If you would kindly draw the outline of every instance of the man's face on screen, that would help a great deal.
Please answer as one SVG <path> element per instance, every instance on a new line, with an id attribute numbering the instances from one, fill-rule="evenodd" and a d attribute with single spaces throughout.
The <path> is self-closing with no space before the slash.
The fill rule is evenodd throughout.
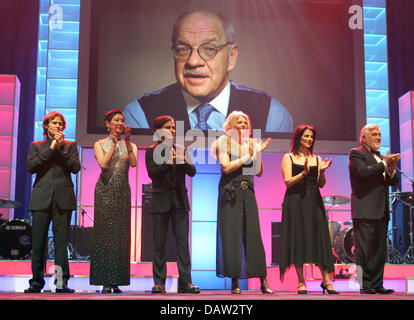
<path id="1" fill-rule="evenodd" d="M 183 18 L 178 28 L 177 36 L 174 45 L 187 45 L 193 48 L 190 57 L 184 61 L 175 58 L 175 73 L 178 83 L 192 96 L 203 102 L 209 101 L 215 97 L 223 90 L 227 83 L 229 78 L 229 72 L 234 69 L 237 58 L 237 45 L 232 45 L 221 47 L 214 58 L 208 60 L 201 58 L 197 50 L 200 45 L 208 43 L 219 47 L 227 42 L 225 33 L 219 19 L 214 16 L 198 13 L 194 13 Z"/>

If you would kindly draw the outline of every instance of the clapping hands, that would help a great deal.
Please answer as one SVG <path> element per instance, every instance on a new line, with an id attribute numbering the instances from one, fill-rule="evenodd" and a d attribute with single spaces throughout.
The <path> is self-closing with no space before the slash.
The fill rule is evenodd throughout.
<path id="1" fill-rule="evenodd" d="M 400 160 L 401 158 L 401 154 L 399 153 L 393 154 L 392 155 L 390 150 L 388 150 L 387 154 L 384 158 L 384 162 L 385 161 L 387 165 L 387 169 L 389 173 L 395 172 L 394 171 L 395 169 L 397 164 Z"/>
<path id="2" fill-rule="evenodd" d="M 52 144 L 51 145 L 51 149 L 59 148 L 63 145 L 64 141 L 64 135 L 63 131 L 59 131 L 57 132 L 56 132 L 53 138 Z"/>
<path id="3" fill-rule="evenodd" d="M 320 166 L 320 170 L 323 171 L 330 167 L 332 163 L 332 159 L 325 158 L 322 162 Z"/>
<path id="4" fill-rule="evenodd" d="M 255 157 L 269 146 L 271 141 L 271 138 L 269 138 L 264 141 L 261 141 L 259 142 L 255 140 L 253 142 L 253 154 L 252 158 L 256 158 Z"/>

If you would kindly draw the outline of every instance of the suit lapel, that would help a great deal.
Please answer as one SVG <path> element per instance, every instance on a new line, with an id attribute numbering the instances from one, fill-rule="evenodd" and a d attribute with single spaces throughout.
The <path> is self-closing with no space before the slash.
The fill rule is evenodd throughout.
<path id="1" fill-rule="evenodd" d="M 363 146 L 361 147 L 361 151 L 369 161 L 369 162 L 373 164 L 378 163 L 373 154 L 367 149 Z"/>

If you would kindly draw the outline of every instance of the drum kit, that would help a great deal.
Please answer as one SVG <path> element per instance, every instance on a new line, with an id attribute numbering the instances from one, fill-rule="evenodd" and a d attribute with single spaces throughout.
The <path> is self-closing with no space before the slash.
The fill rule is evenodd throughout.
<path id="1" fill-rule="evenodd" d="M 342 263 L 346 264 L 351 263 L 355 263 L 355 248 L 353 232 L 352 221 L 343 222 L 347 227 L 341 231 L 341 222 L 336 221 L 332 221 L 332 219 L 329 219 L 329 232 L 334 256 L 336 257 L 337 263 Z M 336 195 L 330 195 L 323 197 L 323 204 L 328 207 L 326 210 L 328 214 L 332 207 L 341 206 L 349 203 L 350 199 L 344 196 Z"/>
<path id="2" fill-rule="evenodd" d="M 342 263 L 346 264 L 351 263 L 355 263 L 355 251 L 354 232 L 351 221 L 344 222 L 343 224 L 349 226 L 341 230 L 341 222 L 329 220 L 329 232 L 334 256 L 336 257 L 337 263 Z M 393 245 L 389 238 L 394 233 L 395 227 L 387 233 L 387 262 L 400 264 L 405 263 L 414 263 L 413 217 L 412 209 L 414 205 L 414 194 L 410 192 L 394 192 L 389 194 L 392 205 L 397 199 L 405 205 L 409 206 L 410 210 L 408 223 L 409 227 L 409 246 L 405 253 L 400 253 Z M 330 206 L 325 210 L 329 213 L 332 207 L 344 205 L 349 203 L 350 199 L 346 197 L 337 195 L 331 195 L 323 197 L 324 206 Z"/>
<path id="3" fill-rule="evenodd" d="M 31 232 L 32 228 L 27 222 L 19 220 L 15 220 L 9 221 L 4 219 L 0 219 L 0 256 L 5 259 L 24 259 L 30 254 L 31 250 Z M 0 199 L 0 208 L 7 208 L 7 209 L 20 207 L 20 203 L 12 200 Z"/>

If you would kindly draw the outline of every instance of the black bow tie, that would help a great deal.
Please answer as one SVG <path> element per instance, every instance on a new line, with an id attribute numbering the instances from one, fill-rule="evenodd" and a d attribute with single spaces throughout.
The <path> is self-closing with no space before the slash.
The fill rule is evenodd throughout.
<path id="1" fill-rule="evenodd" d="M 381 155 L 379 151 L 375 151 L 371 150 L 371 153 L 374 155 L 376 155 L 381 158 Z"/>

